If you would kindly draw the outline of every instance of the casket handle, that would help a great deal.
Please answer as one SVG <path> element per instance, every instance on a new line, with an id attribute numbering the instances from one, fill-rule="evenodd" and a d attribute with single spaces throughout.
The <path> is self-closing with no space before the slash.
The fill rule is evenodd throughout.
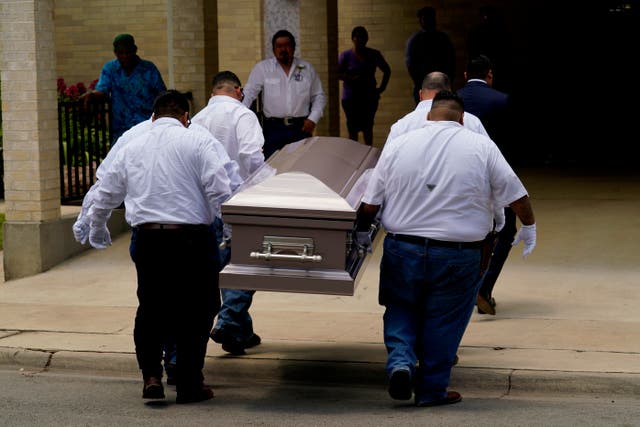
<path id="1" fill-rule="evenodd" d="M 313 239 L 307 238 L 284 237 L 274 236 L 264 236 L 262 245 L 263 247 L 263 252 L 250 252 L 250 258 L 266 260 L 279 260 L 309 262 L 321 262 L 323 259 L 321 255 L 314 255 L 314 246 Z M 286 253 L 279 252 L 294 252 L 294 254 Z"/>

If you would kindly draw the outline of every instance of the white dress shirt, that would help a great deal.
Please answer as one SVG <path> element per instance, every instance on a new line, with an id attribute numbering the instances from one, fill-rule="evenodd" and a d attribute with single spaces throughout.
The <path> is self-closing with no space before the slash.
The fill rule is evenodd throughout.
<path id="1" fill-rule="evenodd" d="M 232 97 L 224 95 L 215 95 L 210 98 L 207 106 L 195 115 L 192 120 L 192 124 L 197 124 L 207 128 L 215 138 L 220 141 L 230 158 L 238 163 L 240 175 L 244 180 L 264 163 L 263 147 L 264 143 L 264 138 L 261 126 L 255 113 L 238 100 Z"/>
<path id="2" fill-rule="evenodd" d="M 369 204 L 381 206 L 381 223 L 388 232 L 419 236 L 454 242 L 470 242 L 483 240 L 493 226 L 493 206 L 506 206 L 527 194 L 526 189 L 490 138 L 467 129 L 454 121 L 428 121 L 423 127 L 406 133 L 391 141 L 390 146 L 383 151 L 372 173 L 362 201 Z"/>
<path id="3" fill-rule="evenodd" d="M 317 124 L 322 116 L 327 101 L 322 86 L 321 81 L 313 66 L 308 62 L 295 57 L 288 76 L 274 56 L 259 62 L 254 66 L 244 87 L 244 105 L 250 107 L 261 91 L 263 92 L 263 111 L 266 118 L 307 117 Z"/>
<path id="4" fill-rule="evenodd" d="M 110 166 L 118 151 L 128 144 L 128 142 L 145 133 L 151 129 L 152 120 L 151 118 L 134 126 L 125 132 L 110 149 L 105 157 L 100 164 L 96 171 L 96 181 L 90 188 L 84 196 L 81 211 L 76 221 L 84 221 L 89 209 L 93 203 L 93 196 L 98 187 L 105 172 Z M 214 138 L 214 148 L 224 165 L 224 167 L 230 179 L 232 191 L 237 189 L 245 182 L 240 174 L 240 170 L 238 164 L 229 158 L 225 149 L 220 142 Z M 192 123 L 191 128 L 194 130 L 204 132 L 209 135 L 210 133 L 207 129 L 199 125 Z"/>
<path id="5" fill-rule="evenodd" d="M 388 135 L 387 142 L 411 130 L 417 129 L 423 126 L 427 120 L 427 114 L 431 109 L 433 101 L 432 99 L 428 100 L 423 100 L 418 103 L 414 111 L 407 114 L 393 124 Z M 486 130 L 478 117 L 465 111 L 463 118 L 464 127 L 488 137 Z"/>
<path id="6" fill-rule="evenodd" d="M 109 216 L 105 213 L 125 202 L 125 218 L 132 227 L 145 223 L 210 224 L 220 213 L 220 205 L 229 198 L 232 192 L 230 180 L 224 167 L 224 162 L 216 151 L 214 139 L 210 134 L 186 128 L 176 119 L 162 116 L 153 122 L 149 131 L 131 140 L 117 152 L 110 166 L 105 172 L 93 197 L 93 204 L 88 214 L 92 227 Z"/>

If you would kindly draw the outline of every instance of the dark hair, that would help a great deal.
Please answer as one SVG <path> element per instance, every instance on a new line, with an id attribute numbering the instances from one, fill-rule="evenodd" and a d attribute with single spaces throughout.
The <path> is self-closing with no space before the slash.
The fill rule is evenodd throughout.
<path id="1" fill-rule="evenodd" d="M 427 6 L 422 8 L 417 11 L 417 17 L 420 18 L 424 18 L 435 19 L 436 12 L 434 8 L 432 7 Z"/>
<path id="2" fill-rule="evenodd" d="M 233 86 L 238 86 L 238 87 L 242 86 L 240 79 L 238 78 L 236 74 L 230 71 L 221 71 L 214 76 L 212 80 L 212 86 L 214 89 L 222 84 L 227 83 Z"/>
<path id="3" fill-rule="evenodd" d="M 181 118 L 185 112 L 189 112 L 190 108 L 188 99 L 180 92 L 176 90 L 166 90 L 156 97 L 153 107 L 153 113 L 156 118 L 163 117 L 168 117 Z"/>
<path id="4" fill-rule="evenodd" d="M 272 48 L 276 47 L 275 46 L 276 39 L 282 37 L 286 37 L 290 39 L 293 48 L 295 49 L 296 44 L 295 39 L 292 33 L 286 30 L 279 30 L 273 35 L 272 40 Z"/>
<path id="5" fill-rule="evenodd" d="M 432 109 L 436 109 L 439 107 L 443 107 L 445 106 L 450 109 L 457 110 L 463 113 L 464 109 L 464 104 L 462 99 L 456 92 L 448 90 L 442 90 L 437 93 L 433 99 L 432 105 Z"/>
<path id="6" fill-rule="evenodd" d="M 351 37 L 352 39 L 357 35 L 364 35 L 368 40 L 368 33 L 365 27 L 363 26 L 357 26 L 355 27 L 354 27 L 351 33 Z"/>
<path id="7" fill-rule="evenodd" d="M 434 71 L 427 74 L 422 83 L 421 89 L 434 90 L 449 90 L 451 87 L 450 79 L 446 73 L 438 71 Z"/>
<path id="8" fill-rule="evenodd" d="M 121 48 L 138 49 L 135 43 L 134 37 L 130 34 L 123 33 L 118 35 L 114 38 L 113 43 L 114 50 L 118 50 L 116 49 Z"/>
<path id="9" fill-rule="evenodd" d="M 418 10 L 417 15 L 419 19 L 420 25 L 424 30 L 431 31 L 435 30 L 436 26 L 436 10 L 432 7 L 424 7 Z"/>
<path id="10" fill-rule="evenodd" d="M 490 59 L 485 55 L 478 55 L 470 60 L 467 65 L 467 79 L 485 79 L 492 67 Z"/>

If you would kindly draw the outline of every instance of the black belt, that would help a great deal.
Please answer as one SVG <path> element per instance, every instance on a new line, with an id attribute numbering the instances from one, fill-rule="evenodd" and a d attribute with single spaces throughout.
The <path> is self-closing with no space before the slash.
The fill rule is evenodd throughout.
<path id="1" fill-rule="evenodd" d="M 183 230 L 196 231 L 205 230 L 209 227 L 204 224 L 173 224 L 151 223 L 146 223 L 135 226 L 139 229 L 152 230 Z"/>
<path id="2" fill-rule="evenodd" d="M 465 242 L 455 242 L 438 240 L 424 237 L 401 234 L 387 233 L 390 238 L 400 241 L 410 243 L 440 247 L 443 247 L 459 249 L 473 249 L 482 247 L 483 241 Z"/>
<path id="3" fill-rule="evenodd" d="M 282 118 L 274 117 L 270 117 L 266 118 L 267 123 L 268 122 L 272 122 L 284 125 L 285 126 L 291 126 L 297 124 L 302 124 L 307 117 L 286 117 Z"/>

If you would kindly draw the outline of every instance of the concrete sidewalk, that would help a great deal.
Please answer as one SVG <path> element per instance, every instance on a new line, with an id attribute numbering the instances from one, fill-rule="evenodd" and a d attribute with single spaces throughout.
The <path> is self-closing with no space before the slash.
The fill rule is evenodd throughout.
<path id="1" fill-rule="evenodd" d="M 483 389 L 505 394 L 513 391 L 625 393 L 640 396 L 640 224 L 640 174 L 590 175 L 549 170 L 526 170 L 519 173 L 531 195 L 538 223 L 538 246 L 527 260 L 521 258 L 522 246 L 514 248 L 493 293 L 498 305 L 496 317 L 474 313 L 459 351 L 460 361 L 453 373 L 451 388 L 460 391 Z M 112 246 L 104 251 L 90 250 L 42 274 L 0 284 L 0 368 L 34 371 L 84 371 L 138 377 L 132 334 L 136 306 L 135 269 L 128 255 L 129 236 L 125 234 L 115 239 Z M 210 341 L 205 373 L 209 383 L 245 380 L 316 382 L 386 387 L 384 364 L 386 356 L 382 340 L 382 308 L 377 303 L 378 268 L 383 242 L 379 239 L 353 297 L 304 294 L 257 292 L 251 309 L 255 329 L 264 342 L 241 357 L 227 356 L 218 345 Z"/>

